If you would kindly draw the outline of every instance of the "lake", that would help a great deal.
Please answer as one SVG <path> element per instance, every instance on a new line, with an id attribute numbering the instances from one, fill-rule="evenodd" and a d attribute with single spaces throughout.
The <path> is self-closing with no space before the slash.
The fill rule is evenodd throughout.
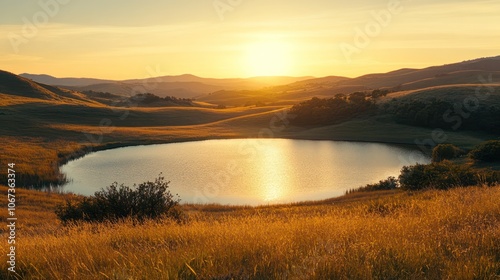
<path id="1" fill-rule="evenodd" d="M 310 200 L 319 200 L 343 195 L 346 190 L 377 182 L 390 176 L 398 176 L 401 166 L 418 163 L 429 163 L 430 159 L 411 149 L 386 144 L 333 141 L 322 141 L 275 139 L 232 139 L 228 140 L 213 140 L 119 148 L 92 153 L 63 165 L 62 170 L 71 181 L 63 187 L 65 191 L 88 195 L 115 182 L 131 185 L 154 180 L 161 173 L 170 184 L 170 192 L 179 194 L 183 203 L 214 203 L 238 205 L 256 205 L 295 202 Z"/>

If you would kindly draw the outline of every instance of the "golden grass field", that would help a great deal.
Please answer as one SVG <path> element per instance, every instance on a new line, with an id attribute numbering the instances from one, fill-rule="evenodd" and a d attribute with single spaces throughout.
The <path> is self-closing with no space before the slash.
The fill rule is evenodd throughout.
<path id="1" fill-rule="evenodd" d="M 472 187 L 454 189 L 446 191 L 358 193 L 322 202 L 260 207 L 235 207 L 192 205 L 182 206 L 189 216 L 187 224 L 178 224 L 167 221 L 136 224 L 130 221 L 114 224 L 85 224 L 66 226 L 60 224 L 53 211 L 56 204 L 63 201 L 65 195 L 44 193 L 18 189 L 17 276 L 7 274 L 6 262 L 1 262 L 0 279 L 499 279 L 500 269 L 500 187 Z M 6 242 L 0 242 L 0 251 L 7 252 Z M 4 226 L 1 235 L 2 240 L 6 240 L 7 234 Z M 1 207 L 6 209 L 6 202 L 2 199 Z M 6 213 L 2 210 L 1 217 L 6 219 Z M 6 187 L 1 187 L 2 193 L 6 193 Z"/>

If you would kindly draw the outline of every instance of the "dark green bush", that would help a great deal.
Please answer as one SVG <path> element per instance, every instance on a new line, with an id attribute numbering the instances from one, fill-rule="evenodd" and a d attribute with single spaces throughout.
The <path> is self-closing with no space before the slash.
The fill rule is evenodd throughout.
<path id="1" fill-rule="evenodd" d="M 479 185 L 491 185 L 499 182 L 499 176 L 498 172 L 489 170 L 480 170 L 471 168 L 465 165 L 461 165 L 455 164 L 446 160 L 441 162 L 428 164 L 427 165 L 419 164 L 412 166 L 404 166 L 399 177 L 400 187 L 405 190 L 417 190 L 429 188 L 440 189 L 446 189 L 456 187 L 461 187 Z"/>
<path id="2" fill-rule="evenodd" d="M 169 182 L 165 182 L 163 177 L 159 176 L 154 182 L 147 181 L 134 188 L 130 188 L 126 186 L 115 183 L 105 189 L 96 192 L 93 196 L 84 198 L 79 201 L 66 201 L 66 205 L 59 205 L 56 210 L 57 217 L 64 222 L 73 221 L 87 221 L 91 222 L 116 221 L 130 218 L 141 221 L 148 219 L 155 219 L 165 217 L 181 221 L 183 215 L 177 207 L 180 199 L 173 196 L 168 189 Z"/>
<path id="3" fill-rule="evenodd" d="M 479 145 L 472 150 L 469 154 L 472 159 L 480 161 L 492 162 L 496 161 L 500 161 L 500 140 L 490 140 Z"/>
<path id="4" fill-rule="evenodd" d="M 459 148 L 451 144 L 440 144 L 435 147 L 434 148 L 432 152 L 432 161 L 435 162 L 440 162 L 444 160 L 450 160 L 455 158 L 460 155 L 461 151 Z"/>

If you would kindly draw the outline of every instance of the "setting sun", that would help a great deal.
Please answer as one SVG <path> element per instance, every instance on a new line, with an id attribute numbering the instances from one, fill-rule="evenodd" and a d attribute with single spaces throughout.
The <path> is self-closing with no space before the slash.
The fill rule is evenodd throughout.
<path id="1" fill-rule="evenodd" d="M 244 66 L 245 68 L 245 72 L 249 76 L 277 76 L 289 74 L 290 69 L 293 58 L 291 54 L 291 46 L 282 41 L 272 40 L 262 40 L 248 45 L 246 49 Z"/>

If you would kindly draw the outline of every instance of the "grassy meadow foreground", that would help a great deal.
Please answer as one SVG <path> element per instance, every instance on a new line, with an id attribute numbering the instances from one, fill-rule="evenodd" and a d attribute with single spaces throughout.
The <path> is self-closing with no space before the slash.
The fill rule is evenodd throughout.
<path id="1" fill-rule="evenodd" d="M 165 221 L 136 224 L 131 221 L 113 224 L 85 224 L 65 226 L 58 221 L 54 212 L 55 206 L 71 196 L 18 189 L 18 213 L 17 276 L 7 274 L 6 263 L 1 264 L 0 279 L 425 279 L 498 279 L 500 272 L 500 187 L 459 188 L 443 191 L 432 190 L 417 192 L 387 191 L 367 193 L 354 193 L 328 201 L 259 207 L 238 207 L 207 205 L 182 205 L 189 217 L 188 223 L 181 224 Z M 8 250 L 6 242 L 2 242 L 0 247 L 3 252 Z M 1 238 L 6 240 L 7 234 L 3 228 Z M 2 200 L 2 207 L 6 208 L 6 203 Z"/>

